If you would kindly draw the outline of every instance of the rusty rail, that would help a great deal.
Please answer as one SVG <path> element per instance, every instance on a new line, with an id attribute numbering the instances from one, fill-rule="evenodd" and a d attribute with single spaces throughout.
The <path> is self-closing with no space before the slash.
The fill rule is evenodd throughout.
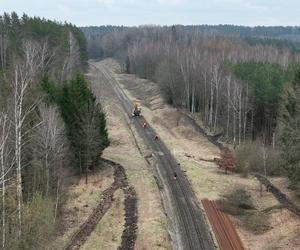
<path id="1" fill-rule="evenodd" d="M 220 249 L 223 250 L 243 250 L 245 249 L 239 236 L 229 216 L 225 213 L 218 209 L 216 202 L 208 200 L 209 199 L 203 199 L 202 202 L 204 208 L 217 240 Z"/>

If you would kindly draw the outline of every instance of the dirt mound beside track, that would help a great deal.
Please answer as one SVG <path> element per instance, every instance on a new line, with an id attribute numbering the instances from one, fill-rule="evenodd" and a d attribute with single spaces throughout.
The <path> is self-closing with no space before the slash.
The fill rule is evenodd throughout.
<path id="1" fill-rule="evenodd" d="M 78 230 L 72 237 L 69 243 L 65 248 L 67 250 L 72 250 L 79 249 L 87 240 L 90 235 L 95 229 L 99 222 L 110 208 L 114 199 L 113 197 L 115 192 L 119 189 L 122 189 L 125 195 L 125 228 L 122 235 L 122 241 L 121 245 L 118 249 L 124 249 L 129 250 L 134 249 L 135 242 L 136 238 L 137 224 L 138 219 L 137 210 L 137 200 L 136 193 L 133 187 L 129 186 L 125 171 L 121 165 L 116 163 L 109 160 L 103 159 L 104 163 L 109 165 L 114 168 L 114 181 L 111 186 L 104 191 L 101 199 L 98 205 L 94 210 L 87 220 L 82 224 Z"/>

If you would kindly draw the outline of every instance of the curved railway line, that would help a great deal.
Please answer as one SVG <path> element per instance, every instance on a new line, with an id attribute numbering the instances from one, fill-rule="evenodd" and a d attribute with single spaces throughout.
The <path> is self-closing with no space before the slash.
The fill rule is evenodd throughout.
<path id="1" fill-rule="evenodd" d="M 141 137 L 152 152 L 154 172 L 160 189 L 162 201 L 167 215 L 169 231 L 171 237 L 173 249 L 194 249 L 205 250 L 216 249 L 214 244 L 202 211 L 196 202 L 196 198 L 192 190 L 188 181 L 181 171 L 176 161 L 164 143 L 160 140 L 153 140 L 156 134 L 153 128 L 149 126 L 145 130 L 142 126 L 145 120 L 143 117 L 132 119 L 133 124 Z M 101 65 L 90 64 L 97 69 L 100 74 L 105 78 L 107 83 L 112 87 L 126 113 L 130 118 L 133 107 L 132 103 L 119 85 L 113 74 L 108 67 Z M 178 177 L 176 181 L 172 178 L 175 171 Z"/>

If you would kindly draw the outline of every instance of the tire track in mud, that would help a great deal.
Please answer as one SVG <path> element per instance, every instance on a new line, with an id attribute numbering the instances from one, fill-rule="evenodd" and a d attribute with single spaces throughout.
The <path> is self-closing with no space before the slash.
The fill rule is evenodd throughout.
<path id="1" fill-rule="evenodd" d="M 134 249 L 136 239 L 138 215 L 137 210 L 137 196 L 135 191 L 133 187 L 129 186 L 124 167 L 119 164 L 109 160 L 102 158 L 102 162 L 114 168 L 114 181 L 111 186 L 104 191 L 102 195 L 102 198 L 97 207 L 96 207 L 88 218 L 79 228 L 73 235 L 65 250 L 72 250 L 79 249 L 87 240 L 90 235 L 95 229 L 99 222 L 110 208 L 114 199 L 113 197 L 115 192 L 120 189 L 122 189 L 124 193 L 125 197 L 124 203 L 125 207 L 125 221 L 121 244 L 118 249 L 123 250 L 129 250 Z"/>

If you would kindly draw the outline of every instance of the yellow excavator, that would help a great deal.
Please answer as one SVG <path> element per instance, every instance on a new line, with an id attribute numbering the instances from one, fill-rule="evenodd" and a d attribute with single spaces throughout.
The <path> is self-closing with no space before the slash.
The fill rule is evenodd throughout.
<path id="1" fill-rule="evenodd" d="M 136 117 L 141 116 L 141 108 L 139 103 L 137 102 L 134 103 L 134 108 L 132 114 L 133 117 Z"/>

